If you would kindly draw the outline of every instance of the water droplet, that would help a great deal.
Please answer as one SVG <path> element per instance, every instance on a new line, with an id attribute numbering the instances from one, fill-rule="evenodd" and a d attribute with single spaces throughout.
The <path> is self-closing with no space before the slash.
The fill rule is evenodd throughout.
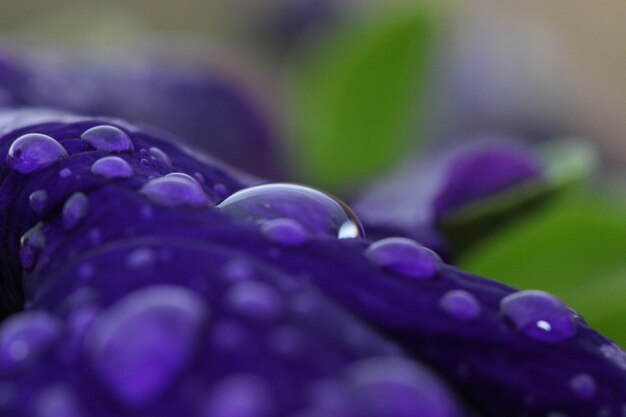
<path id="1" fill-rule="evenodd" d="M 152 167 L 147 159 L 141 159 L 139 162 L 140 167 L 144 169 L 149 169 Z"/>
<path id="2" fill-rule="evenodd" d="M 95 175 L 101 176 L 108 179 L 123 178 L 129 178 L 133 176 L 133 171 L 128 162 L 121 158 L 116 156 L 107 156 L 99 159 L 93 163 L 90 170 Z"/>
<path id="3" fill-rule="evenodd" d="M 133 150 L 133 145 L 131 140 L 125 132 L 116 127 L 108 125 L 101 125 L 90 128 L 81 135 L 81 138 L 89 143 L 94 149 L 111 152 L 129 152 Z"/>
<path id="4" fill-rule="evenodd" d="M 69 388 L 61 385 L 48 386 L 39 394 L 35 400 L 33 417 L 82 417 L 83 415 L 81 411 L 77 400 Z"/>
<path id="5" fill-rule="evenodd" d="M 78 267 L 77 272 L 77 277 L 82 280 L 87 280 L 93 277 L 95 273 L 95 266 L 91 263 L 83 263 Z"/>
<path id="6" fill-rule="evenodd" d="M 273 415 L 273 402 L 270 390 L 264 380 L 254 375 L 246 374 L 240 374 L 231 376 L 219 382 L 211 391 L 208 396 L 200 414 L 201 417 L 269 417 Z"/>
<path id="7" fill-rule="evenodd" d="M 156 261 L 157 255 L 154 249 L 148 248 L 139 248 L 134 250 L 129 253 L 126 259 L 126 266 L 132 269 L 144 269 L 153 266 Z"/>
<path id="8" fill-rule="evenodd" d="M 29 195 L 29 204 L 32 210 L 39 214 L 41 214 L 45 210 L 48 198 L 48 194 L 45 190 L 41 189 L 42 190 L 37 190 L 33 192 Z"/>
<path id="9" fill-rule="evenodd" d="M 89 231 L 89 238 L 92 245 L 96 246 L 102 243 L 102 234 L 101 232 L 98 228 L 94 228 Z"/>
<path id="10" fill-rule="evenodd" d="M 97 374 L 111 392 L 122 402 L 132 406 L 144 406 L 160 398 L 172 385 L 178 376 L 188 365 L 195 353 L 201 329 L 207 319 L 208 313 L 206 305 L 198 295 L 182 287 L 163 285 L 144 288 L 128 295 L 99 316 L 87 336 L 86 344 L 91 362 Z"/>
<path id="11" fill-rule="evenodd" d="M 254 268 L 251 263 L 245 260 L 241 259 L 232 259 L 223 265 L 220 271 L 220 275 L 226 282 L 233 283 L 250 280 L 254 278 L 256 274 Z"/>
<path id="12" fill-rule="evenodd" d="M 574 336 L 576 329 L 575 321 L 571 312 L 559 299 L 546 292 L 534 290 L 528 290 L 511 294 L 503 298 L 500 303 L 500 307 L 503 314 L 515 327 L 519 331 L 528 337 L 535 340 L 548 343 L 558 343 L 569 339 Z"/>
<path id="13" fill-rule="evenodd" d="M 481 306 L 475 296 L 468 292 L 463 290 L 450 290 L 440 299 L 438 304 L 440 309 L 449 316 L 458 321 L 470 321 L 476 319 L 481 313 Z"/>
<path id="14" fill-rule="evenodd" d="M 226 196 L 229 194 L 229 191 L 225 184 L 219 183 L 218 183 L 213 186 L 213 189 L 217 195 L 221 198 L 222 198 Z"/>
<path id="15" fill-rule="evenodd" d="M 22 174 L 30 174 L 41 170 L 69 156 L 67 152 L 63 146 L 53 138 L 42 134 L 32 133 L 21 136 L 13 142 L 9 149 L 6 161 L 10 168 Z"/>
<path id="16" fill-rule="evenodd" d="M 149 149 L 149 153 L 152 159 L 155 160 L 159 161 L 165 165 L 171 167 L 172 163 L 168 155 L 160 149 L 156 147 L 150 147 Z"/>
<path id="17" fill-rule="evenodd" d="M 66 230 L 71 230 L 77 227 L 84 219 L 87 215 L 89 210 L 89 201 L 87 196 L 81 192 L 75 192 L 64 204 L 62 212 L 62 216 L 63 224 Z"/>
<path id="18" fill-rule="evenodd" d="M 264 221 L 261 227 L 262 233 L 270 240 L 282 246 L 291 247 L 301 246 L 308 242 L 310 238 L 309 232 L 300 224 L 294 220 L 286 218 L 280 218 Z"/>
<path id="19" fill-rule="evenodd" d="M 340 238 L 352 238 L 364 236 L 362 225 L 352 210 L 344 203 L 330 195 L 309 187 L 293 184 L 277 183 L 255 186 L 236 192 L 218 205 L 221 210 L 232 216 L 258 222 L 281 218 L 291 219 L 299 223 L 312 234 L 332 236 Z"/>
<path id="20" fill-rule="evenodd" d="M 262 282 L 254 281 L 245 281 L 234 285 L 228 291 L 225 296 L 226 303 L 236 312 L 246 317 L 257 320 L 273 320 L 279 313 L 282 306 L 282 302 L 281 295 L 269 285 Z"/>
<path id="21" fill-rule="evenodd" d="M 442 262 L 440 258 L 436 253 L 412 240 L 398 237 L 393 237 L 380 240 L 370 245 L 364 254 L 368 260 L 379 267 L 401 276 L 419 279 L 429 279 L 435 277 L 440 271 L 442 267 Z"/>
<path id="22" fill-rule="evenodd" d="M 72 171 L 68 168 L 64 168 L 59 171 L 59 177 L 62 178 L 66 178 L 72 175 Z"/>
<path id="23" fill-rule="evenodd" d="M 22 267 L 27 271 L 31 271 L 32 270 L 41 251 L 45 245 L 45 236 L 42 229 L 43 223 L 40 222 L 32 228 L 27 231 L 20 239 L 20 259 Z"/>
<path id="24" fill-rule="evenodd" d="M 359 361 L 348 368 L 348 379 L 352 384 L 364 409 L 368 411 L 367 415 L 373 417 L 404 416 L 458 416 L 463 414 L 459 410 L 453 395 L 444 383 L 431 373 L 411 360 L 400 358 L 372 358 Z"/>
<path id="25" fill-rule="evenodd" d="M 595 395 L 597 391 L 597 385 L 595 379 L 590 375 L 586 373 L 580 373 L 571 378 L 569 384 L 571 389 L 579 398 L 587 400 L 592 399 Z"/>
<path id="26" fill-rule="evenodd" d="M 47 352 L 60 337 L 62 332 L 61 322 L 53 316 L 42 311 L 29 311 L 12 316 L 5 321 L 0 329 L 0 371 L 11 374 L 23 370 L 35 361 L 42 355 Z"/>
<path id="27" fill-rule="evenodd" d="M 198 182 L 190 176 L 182 173 L 173 173 L 165 176 L 151 180 L 141 188 L 140 192 L 154 202 L 163 205 L 172 207 L 183 206 L 191 206 L 196 207 L 208 205 L 209 201 L 207 196 Z"/>

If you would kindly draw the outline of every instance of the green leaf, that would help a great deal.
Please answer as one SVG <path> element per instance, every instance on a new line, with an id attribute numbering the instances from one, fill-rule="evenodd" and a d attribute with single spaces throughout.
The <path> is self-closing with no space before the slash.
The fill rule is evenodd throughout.
<path id="1" fill-rule="evenodd" d="M 597 196 L 588 196 L 583 199 L 563 201 L 538 212 L 506 228 L 474 248 L 459 264 L 465 270 L 496 279 L 521 289 L 541 289 L 554 293 L 583 315 L 593 327 L 619 342 L 626 344 L 626 260 L 626 205 L 621 202 L 603 200 Z"/>
<path id="2" fill-rule="evenodd" d="M 441 225 L 456 258 L 461 258 L 476 245 L 500 229 L 556 201 L 577 191 L 578 186 L 589 176 L 596 164 L 596 154 L 593 148 L 586 142 L 570 139 L 549 143 L 537 151 L 545 170 L 542 179 L 526 182 L 505 192 L 481 199 L 466 206 L 444 219 Z"/>
<path id="3" fill-rule="evenodd" d="M 308 56 L 297 68 L 295 76 L 297 140 L 294 144 L 299 167 L 308 182 L 328 188 L 342 188 L 360 181 L 389 166 L 411 148 L 413 128 L 418 123 L 420 112 L 419 99 L 424 96 L 436 38 L 436 17 L 432 10 L 411 8 L 400 13 L 383 14 L 350 27 L 327 41 L 322 50 Z"/>

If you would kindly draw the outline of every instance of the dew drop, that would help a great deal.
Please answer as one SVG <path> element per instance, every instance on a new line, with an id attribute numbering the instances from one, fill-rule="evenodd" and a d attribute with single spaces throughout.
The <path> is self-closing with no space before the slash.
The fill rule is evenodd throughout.
<path id="1" fill-rule="evenodd" d="M 436 253 L 412 240 L 398 237 L 393 237 L 380 240 L 370 245 L 365 253 L 366 258 L 372 263 L 377 266 L 398 275 L 422 280 L 434 278 L 440 271 L 442 267 L 442 262 L 440 258 Z"/>
<path id="2" fill-rule="evenodd" d="M 291 247 L 301 246 L 308 242 L 310 238 L 309 232 L 299 223 L 297 221 L 287 218 L 279 218 L 268 220 L 263 222 L 261 228 L 262 233 L 271 241 L 282 246 Z"/>
<path id="3" fill-rule="evenodd" d="M 278 315 L 282 307 L 282 302 L 281 295 L 269 285 L 262 282 L 254 281 L 245 281 L 234 285 L 228 291 L 225 296 L 225 301 L 232 310 L 246 317 L 257 320 L 272 320 Z"/>
<path id="4" fill-rule="evenodd" d="M 138 407 L 148 405 L 162 396 L 174 383 L 179 375 L 185 370 L 195 353 L 202 327 L 207 319 L 208 314 L 207 307 L 199 296 L 185 288 L 167 285 L 159 285 L 142 289 L 128 295 L 99 316 L 87 335 L 86 346 L 91 363 L 97 375 L 114 395 L 122 402 L 128 405 Z"/>
<path id="5" fill-rule="evenodd" d="M 219 272 L 220 277 L 225 281 L 229 283 L 235 283 L 250 280 L 254 278 L 256 274 L 254 268 L 251 263 L 245 260 L 241 259 L 232 259 L 224 264 L 221 268 Z"/>
<path id="6" fill-rule="evenodd" d="M 159 161 L 165 165 L 171 167 L 172 163 L 168 155 L 160 149 L 156 147 L 150 147 L 149 149 L 149 153 L 152 159 L 155 160 Z"/>
<path id="7" fill-rule="evenodd" d="M 62 211 L 62 216 L 63 224 L 66 230 L 71 230 L 77 227 L 84 219 L 87 215 L 89 210 L 89 201 L 87 196 L 81 192 L 75 192 L 64 204 Z"/>
<path id="8" fill-rule="evenodd" d="M 94 174 L 108 179 L 125 178 L 129 178 L 133 176 L 133 171 L 128 162 L 121 158 L 116 156 L 107 156 L 99 159 L 93 163 L 90 170 Z"/>
<path id="9" fill-rule="evenodd" d="M 27 231 L 20 239 L 20 259 L 22 267 L 27 271 L 31 271 L 33 268 L 41 251 L 45 245 L 45 236 L 42 229 L 44 223 L 39 223 Z"/>
<path id="10" fill-rule="evenodd" d="M 255 186 L 236 192 L 218 205 L 221 210 L 234 217 L 260 222 L 281 218 L 291 219 L 299 223 L 312 234 L 348 238 L 362 237 L 364 235 L 362 226 L 356 215 L 347 205 L 335 197 L 312 188 L 300 185 L 284 183 L 275 183 Z"/>
<path id="11" fill-rule="evenodd" d="M 516 329 L 529 338 L 546 343 L 558 343 L 563 342 L 573 337 L 576 331 L 575 319 L 565 304 L 551 294 L 542 291 L 528 290 L 511 294 L 503 298 L 500 303 L 501 312 L 512 324 Z"/>
<path id="12" fill-rule="evenodd" d="M 45 210 L 48 199 L 48 195 L 46 191 L 42 189 L 32 192 L 29 196 L 29 205 L 34 212 L 41 214 Z"/>
<path id="13" fill-rule="evenodd" d="M 62 328 L 60 321 L 53 316 L 42 311 L 29 311 L 12 316 L 3 323 L 0 329 L 0 371 L 11 374 L 23 370 L 48 351 L 61 336 Z"/>
<path id="14" fill-rule="evenodd" d="M 571 389 L 579 398 L 587 400 L 592 399 L 595 395 L 597 391 L 597 385 L 595 379 L 590 375 L 586 373 L 580 373 L 571 378 L 569 385 Z"/>
<path id="15" fill-rule="evenodd" d="M 438 305 L 441 310 L 453 319 L 464 322 L 476 319 L 481 313 L 481 306 L 475 296 L 464 290 L 451 290 L 446 293 L 439 301 Z"/>
<path id="16" fill-rule="evenodd" d="M 146 159 L 141 159 L 139 162 L 140 167 L 147 170 L 147 168 L 148 170 L 151 166 L 148 160 Z"/>
<path id="17" fill-rule="evenodd" d="M 61 144 L 51 137 L 46 135 L 36 133 L 32 133 L 21 136 L 13 142 L 9 149 L 6 161 L 9 167 L 13 170 L 22 174 L 31 174 L 39 171 L 69 156 L 66 150 Z"/>
<path id="18" fill-rule="evenodd" d="M 59 177 L 62 178 L 66 178 L 72 175 L 72 171 L 68 168 L 64 168 L 59 171 Z"/>
<path id="19" fill-rule="evenodd" d="M 244 344 L 244 342 L 247 337 L 246 331 L 240 323 L 234 320 L 225 320 L 218 323 L 214 326 L 211 337 L 212 344 L 215 349 L 222 351 L 234 351 Z"/>
<path id="20" fill-rule="evenodd" d="M 101 125 L 90 128 L 81 135 L 81 138 L 89 143 L 94 149 L 111 152 L 129 152 L 133 150 L 133 145 L 131 140 L 125 132 L 116 127 L 108 125 Z"/>
<path id="21" fill-rule="evenodd" d="M 269 417 L 273 415 L 273 402 L 271 393 L 265 381 L 257 376 L 249 374 L 240 374 L 230 376 L 223 380 L 218 382 L 213 388 L 208 396 L 200 414 L 201 417 Z"/>
<path id="22" fill-rule="evenodd" d="M 153 266 L 156 261 L 157 255 L 154 249 L 148 248 L 138 248 L 130 252 L 126 258 L 126 266 L 132 269 L 144 269 Z"/>
<path id="23" fill-rule="evenodd" d="M 182 173 L 172 173 L 163 177 L 157 178 L 149 181 L 141 188 L 140 192 L 157 204 L 173 207 L 184 206 L 190 206 L 195 207 L 206 206 L 209 202 L 208 196 L 206 195 L 201 186 L 193 177 Z"/>

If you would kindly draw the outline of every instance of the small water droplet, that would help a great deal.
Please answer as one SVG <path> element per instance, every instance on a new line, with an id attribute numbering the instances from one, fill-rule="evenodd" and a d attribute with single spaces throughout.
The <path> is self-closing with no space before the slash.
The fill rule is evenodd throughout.
<path id="1" fill-rule="evenodd" d="M 304 343 L 303 337 L 297 328 L 289 326 L 282 326 L 273 329 L 268 336 L 268 346 L 271 351 L 278 355 L 292 357 L 298 354 L 302 350 Z"/>
<path id="2" fill-rule="evenodd" d="M 29 196 L 29 205 L 34 212 L 41 214 L 45 210 L 48 198 L 48 194 L 45 190 L 41 189 L 42 190 L 37 190 L 33 192 Z"/>
<path id="3" fill-rule="evenodd" d="M 129 178 L 133 176 L 133 171 L 128 162 L 121 158 L 116 156 L 107 156 L 99 159 L 93 163 L 90 169 L 93 174 L 109 179 L 122 178 Z"/>
<path id="4" fill-rule="evenodd" d="M 36 133 L 32 133 L 21 136 L 13 142 L 9 149 L 6 161 L 9 167 L 13 170 L 22 174 L 31 174 L 39 171 L 69 156 L 66 150 L 61 144 L 51 137 L 46 135 Z"/>
<path id="5" fill-rule="evenodd" d="M 116 127 L 108 125 L 101 125 L 90 128 L 81 135 L 81 138 L 89 143 L 94 149 L 111 152 L 129 152 L 133 150 L 133 145 L 129 136 L 122 130 Z"/>
<path id="6" fill-rule="evenodd" d="M 141 188 L 140 192 L 157 204 L 173 207 L 182 206 L 190 206 L 194 207 L 205 206 L 209 203 L 208 197 L 198 182 L 191 176 L 181 173 L 172 173 L 163 177 L 157 178 L 149 181 Z"/>
<path id="7" fill-rule="evenodd" d="M 475 296 L 468 292 L 463 290 L 450 290 L 440 299 L 438 304 L 440 309 L 449 316 L 458 321 L 470 321 L 476 319 L 481 313 L 481 306 Z"/>
<path id="8" fill-rule="evenodd" d="M 87 280 L 93 277 L 95 273 L 95 266 L 91 263 L 83 263 L 78 267 L 77 272 L 77 277 L 82 280 Z"/>
<path id="9" fill-rule="evenodd" d="M 83 415 L 81 411 L 77 400 L 70 389 L 62 385 L 53 385 L 46 388 L 38 394 L 35 400 L 33 417 L 82 417 Z"/>
<path id="10" fill-rule="evenodd" d="M 213 186 L 213 189 L 217 195 L 221 198 L 222 198 L 226 196 L 229 194 L 229 191 L 225 184 L 219 183 L 218 183 Z"/>
<path id="11" fill-rule="evenodd" d="M 45 236 L 42 229 L 44 224 L 40 222 L 25 233 L 20 240 L 20 259 L 22 267 L 28 272 L 32 270 L 42 249 L 45 247 Z"/>
<path id="12" fill-rule="evenodd" d="M 239 218 L 260 222 L 281 218 L 291 219 L 299 223 L 312 234 L 348 238 L 362 237 L 364 235 L 362 226 L 358 218 L 350 208 L 340 200 L 330 195 L 312 188 L 300 185 L 284 183 L 275 183 L 256 186 L 238 191 L 216 206 L 229 215 Z"/>
<path id="13" fill-rule="evenodd" d="M 102 234 L 101 232 L 98 228 L 94 228 L 89 231 L 89 238 L 92 245 L 96 246 L 102 243 Z"/>
<path id="14" fill-rule="evenodd" d="M 62 212 L 62 216 L 63 224 L 66 230 L 71 230 L 77 227 L 84 219 L 87 215 L 89 210 L 89 199 L 83 192 L 75 192 L 64 204 Z"/>
<path id="15" fill-rule="evenodd" d="M 269 417 L 273 415 L 273 403 L 271 393 L 264 380 L 254 375 L 248 374 L 239 374 L 230 376 L 223 380 L 218 382 L 208 395 L 200 413 L 200 417 Z"/>
<path id="16" fill-rule="evenodd" d="M 381 268 L 389 271 L 395 274 L 420 280 L 433 278 L 439 273 L 442 267 L 442 262 L 440 258 L 436 253 L 412 240 L 398 237 L 393 237 L 380 240 L 370 245 L 365 253 L 366 258 L 375 265 Z"/>
<path id="17" fill-rule="evenodd" d="M 262 232 L 269 240 L 282 246 L 291 247 L 301 246 L 308 242 L 310 238 L 309 232 L 300 224 L 294 220 L 286 218 L 278 218 L 263 222 L 261 229 Z"/>
<path id="18" fill-rule="evenodd" d="M 232 259 L 223 265 L 221 269 L 219 274 L 226 282 L 231 283 L 235 283 L 243 281 L 247 281 L 252 279 L 256 276 L 255 270 L 251 263 L 245 260 L 241 259 Z"/>
<path id="19" fill-rule="evenodd" d="M 280 294 L 270 286 L 262 282 L 254 281 L 245 281 L 236 284 L 229 289 L 225 296 L 225 302 L 234 311 L 246 317 L 256 320 L 272 320 L 279 314 L 282 307 L 282 299 Z"/>
<path id="20" fill-rule="evenodd" d="M 156 251 L 151 248 L 139 248 L 135 249 L 128 254 L 126 260 L 126 266 L 132 269 L 144 269 L 153 266 L 156 261 L 157 257 Z"/>
<path id="21" fill-rule="evenodd" d="M 66 178 L 72 175 L 72 173 L 71 169 L 67 168 L 64 168 L 59 171 L 59 177 L 62 178 Z"/>
<path id="22" fill-rule="evenodd" d="M 139 164 L 141 168 L 145 169 L 149 169 L 152 167 L 147 159 L 140 159 Z"/>
<path id="23" fill-rule="evenodd" d="M 153 402 L 162 396 L 172 385 L 177 377 L 188 365 L 195 353 L 201 329 L 208 317 L 207 306 L 199 296 L 185 288 L 167 285 L 159 285 L 142 289 L 128 295 L 101 314 L 93 325 L 86 338 L 86 346 L 91 363 L 97 375 L 117 398 L 123 402 L 132 406 L 144 406 Z"/>
<path id="24" fill-rule="evenodd" d="M 172 165 L 172 163 L 168 155 L 160 149 L 156 147 L 150 147 L 149 149 L 149 153 L 152 159 L 155 160 L 159 161 L 168 167 Z"/>
<path id="25" fill-rule="evenodd" d="M 28 311 L 13 316 L 4 321 L 0 330 L 0 372 L 11 374 L 23 370 L 48 351 L 61 336 L 62 328 L 60 321 L 50 314 L 40 311 Z"/>
<path id="26" fill-rule="evenodd" d="M 569 385 L 571 389 L 579 398 L 587 400 L 592 399 L 596 395 L 597 389 L 597 384 L 594 378 L 590 375 L 586 373 L 580 373 L 571 378 Z"/>
<path id="27" fill-rule="evenodd" d="M 500 308 L 505 317 L 513 324 L 516 329 L 531 339 L 547 343 L 560 343 L 573 337 L 576 331 L 576 325 L 572 314 L 565 304 L 551 294 L 542 291 L 528 290 L 511 294 L 503 298 L 500 303 Z"/>

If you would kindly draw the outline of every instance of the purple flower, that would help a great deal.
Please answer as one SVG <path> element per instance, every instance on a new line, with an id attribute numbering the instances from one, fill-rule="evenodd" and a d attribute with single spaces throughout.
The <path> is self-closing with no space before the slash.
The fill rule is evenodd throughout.
<path id="1" fill-rule="evenodd" d="M 626 352 L 587 326 L 577 314 L 547 293 L 523 292 L 441 263 L 435 254 L 415 243 L 402 240 L 373 245 L 368 239 L 311 233 L 291 217 L 253 220 L 232 216 L 215 207 L 227 196 L 255 181 L 209 159 L 203 160 L 159 135 L 120 121 L 45 114 L 35 110 L 0 115 L 0 182 L 1 290 L 3 311 L 26 310 L 7 319 L 0 328 L 0 409 L 5 416 L 44 415 L 85 416 L 127 415 L 224 417 L 261 416 L 438 417 L 545 416 L 555 412 L 575 417 L 619 415 L 626 400 Z M 36 132 L 59 142 L 69 156 L 25 174 L 5 163 L 9 148 L 18 138 Z M 108 178 L 92 171 L 92 165 L 112 154 L 81 138 L 86 130 L 103 125 L 116 127 L 131 139 L 132 148 L 113 154 L 131 166 L 133 175 Z M 20 236 L 27 234 L 34 243 L 32 266 L 28 271 L 20 264 Z M 64 209 L 70 201 L 84 201 L 88 200 L 77 210 Z M 158 148 L 168 161 L 151 157 L 150 148 Z M 65 213 L 78 220 L 68 229 Z M 29 197 L 44 190 L 46 199 Z M 288 198 L 271 204 L 290 204 Z"/>

